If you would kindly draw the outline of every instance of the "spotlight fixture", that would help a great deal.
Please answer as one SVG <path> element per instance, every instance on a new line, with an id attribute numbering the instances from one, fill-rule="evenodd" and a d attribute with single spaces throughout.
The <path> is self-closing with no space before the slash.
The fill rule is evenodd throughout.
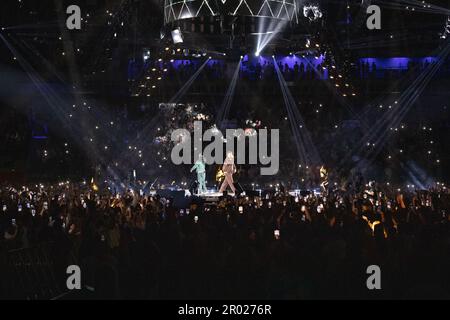
<path id="1" fill-rule="evenodd" d="M 447 19 L 446 24 L 444 30 L 444 31 L 441 35 L 441 39 L 446 39 L 450 34 L 450 15 Z"/>
<path id="2" fill-rule="evenodd" d="M 183 42 L 183 36 L 181 31 L 178 27 L 177 29 L 174 29 L 171 33 L 174 44 L 184 43 Z"/>
<path id="3" fill-rule="evenodd" d="M 309 5 L 305 5 L 303 8 L 303 15 L 311 21 L 316 21 L 324 16 L 317 4 L 311 4 Z"/>
<path id="4" fill-rule="evenodd" d="M 150 59 L 151 55 L 151 51 L 149 49 L 145 48 L 144 47 L 143 54 L 143 59 L 145 63 L 148 59 Z"/>
<path id="5" fill-rule="evenodd" d="M 258 51 L 256 51 L 255 54 L 256 57 L 259 57 L 260 56 L 260 52 Z"/>

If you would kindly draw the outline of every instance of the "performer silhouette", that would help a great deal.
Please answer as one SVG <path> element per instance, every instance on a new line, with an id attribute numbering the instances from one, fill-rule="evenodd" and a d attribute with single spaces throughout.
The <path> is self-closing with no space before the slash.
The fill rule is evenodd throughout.
<path id="1" fill-rule="evenodd" d="M 206 172 L 205 163 L 202 155 L 200 155 L 194 166 L 190 169 L 192 173 L 195 169 L 197 172 L 198 192 L 198 194 L 206 193 L 207 192 L 206 185 Z"/>
<path id="2" fill-rule="evenodd" d="M 232 152 L 229 152 L 225 160 L 223 165 L 222 170 L 225 176 L 225 178 L 223 182 L 219 192 L 222 193 L 226 190 L 229 185 L 233 193 L 236 193 L 236 189 L 234 185 L 233 175 L 236 171 L 236 167 L 234 163 L 234 156 Z"/>
<path id="3" fill-rule="evenodd" d="M 322 166 L 320 169 L 321 186 L 322 190 L 323 193 L 327 193 L 328 189 L 329 182 L 328 179 L 328 170 L 324 167 L 326 166 Z"/>

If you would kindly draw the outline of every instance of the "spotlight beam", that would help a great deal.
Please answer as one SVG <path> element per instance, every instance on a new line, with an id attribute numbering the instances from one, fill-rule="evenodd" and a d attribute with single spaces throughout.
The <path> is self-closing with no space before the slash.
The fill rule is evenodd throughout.
<path id="1" fill-rule="evenodd" d="M 305 124 L 305 122 L 298 109 L 294 99 L 280 70 L 276 60 L 273 58 L 276 71 L 279 80 L 280 86 L 291 126 L 291 128 L 300 161 L 303 166 L 316 165 L 320 165 L 322 161 L 318 152 L 313 142 L 310 134 Z"/>
<path id="2" fill-rule="evenodd" d="M 404 118 L 428 84 L 435 74 L 440 68 L 444 62 L 445 58 L 439 60 L 437 64 L 432 66 L 432 67 L 426 76 L 422 80 L 421 82 L 413 92 L 406 100 L 404 103 L 400 102 L 404 106 L 398 114 L 393 116 L 390 122 L 387 122 L 387 125 L 383 134 L 379 135 L 375 142 L 376 149 L 371 152 L 372 158 L 375 158 L 381 151 L 387 141 L 387 137 L 388 133 L 387 129 L 391 127 L 397 127 Z M 448 46 L 444 54 L 447 55 L 449 51 L 449 47 Z"/>
<path id="3" fill-rule="evenodd" d="M 57 119 L 60 124 L 60 128 L 65 129 L 79 147 L 84 150 L 86 155 L 90 158 L 93 163 L 99 163 L 105 164 L 108 162 L 99 153 L 97 148 L 93 145 L 84 143 L 84 139 L 79 139 L 86 133 L 79 127 L 81 126 L 75 124 L 66 117 L 69 107 L 67 101 L 63 99 L 41 78 L 37 72 L 10 43 L 1 33 L 0 37 L 15 57 L 25 72 L 47 103 L 48 106 L 52 109 L 52 113 Z"/>
<path id="4" fill-rule="evenodd" d="M 267 26 L 265 23 L 268 19 L 261 18 L 259 20 L 257 38 L 256 53 L 257 57 L 267 46 L 287 25 L 287 21 L 278 19 L 270 19 L 270 22 Z"/>
<path id="5" fill-rule="evenodd" d="M 134 147 L 147 153 L 148 150 L 152 148 L 153 144 L 153 139 L 156 135 L 157 127 L 161 120 L 162 114 L 160 109 L 157 114 L 153 116 L 149 122 L 136 134 L 136 138 L 135 138 L 127 144 Z M 210 59 L 206 59 L 206 60 L 191 77 L 173 97 L 169 101 L 169 103 L 178 103 L 181 99 L 188 91 L 192 85 L 207 65 Z M 130 172 L 133 167 L 133 159 L 130 158 L 127 153 L 126 149 L 121 153 L 122 155 L 119 159 L 118 157 L 118 162 L 128 164 L 124 172 Z"/>
<path id="6" fill-rule="evenodd" d="M 223 125 L 223 121 L 228 118 L 231 106 L 235 93 L 236 86 L 238 81 L 240 69 L 242 64 L 242 58 L 237 65 L 237 66 L 233 75 L 233 77 L 229 86 L 227 92 L 220 108 L 217 115 L 216 119 L 216 123 L 217 127 L 221 130 L 224 130 Z"/>
<path id="7" fill-rule="evenodd" d="M 445 48 L 441 52 L 438 57 L 438 62 L 429 66 L 403 93 L 398 102 L 400 109 L 394 109 L 390 112 L 386 113 L 383 117 L 378 120 L 363 137 L 355 149 L 344 158 L 341 163 L 344 164 L 348 162 L 350 157 L 354 155 L 363 155 L 365 150 L 367 150 L 366 146 L 367 142 L 374 143 L 376 148 L 375 148 L 366 152 L 371 162 L 380 153 L 387 142 L 389 128 L 398 126 L 409 111 L 417 99 L 423 91 L 438 69 L 441 67 L 450 51 L 450 42 L 448 42 Z"/>
<path id="8" fill-rule="evenodd" d="M 182 87 L 170 100 L 169 103 L 176 103 L 180 101 L 180 100 L 186 93 L 207 65 L 210 59 L 206 59 L 206 60 L 201 66 L 191 77 Z"/>

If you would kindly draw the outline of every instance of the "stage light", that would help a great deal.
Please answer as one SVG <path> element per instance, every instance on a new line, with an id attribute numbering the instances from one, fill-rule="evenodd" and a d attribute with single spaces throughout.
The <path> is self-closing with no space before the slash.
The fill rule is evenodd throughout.
<path id="1" fill-rule="evenodd" d="M 322 18 L 323 15 L 318 5 L 305 5 L 303 8 L 303 13 L 304 17 L 309 19 L 311 21 L 315 21 L 321 18 Z"/>
<path id="2" fill-rule="evenodd" d="M 146 49 L 144 49 L 143 55 L 143 59 L 145 63 L 148 59 L 150 59 L 151 55 L 151 54 L 150 50 Z"/>
<path id="3" fill-rule="evenodd" d="M 256 51 L 255 54 L 256 57 L 259 57 L 260 56 L 260 52 Z"/>
<path id="4" fill-rule="evenodd" d="M 183 43 L 183 36 L 181 31 L 178 27 L 177 29 L 175 29 L 171 32 L 172 38 L 172 39 L 175 45 L 176 44 Z"/>
<path id="5" fill-rule="evenodd" d="M 240 56 L 241 61 L 244 57 L 242 56 Z"/>

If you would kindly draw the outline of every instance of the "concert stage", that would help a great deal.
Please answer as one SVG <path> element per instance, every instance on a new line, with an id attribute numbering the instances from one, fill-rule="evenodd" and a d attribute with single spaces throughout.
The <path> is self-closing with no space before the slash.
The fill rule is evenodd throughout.
<path id="1" fill-rule="evenodd" d="M 193 203 L 205 205 L 214 205 L 218 203 L 220 199 L 225 195 L 212 188 L 208 192 L 201 194 L 196 194 L 187 189 L 160 189 L 158 190 L 154 190 L 150 192 L 150 196 L 159 196 L 166 199 L 171 199 L 174 207 L 181 209 L 188 208 Z M 243 190 L 240 194 L 230 193 L 225 194 L 230 197 L 245 196 L 258 197 L 264 198 L 269 195 L 272 195 L 280 191 L 273 189 L 267 189 L 263 190 L 261 189 L 255 190 L 249 189 L 251 190 Z M 287 191 L 291 197 L 307 196 L 309 194 L 320 194 L 319 189 L 307 190 L 296 190 Z"/>

